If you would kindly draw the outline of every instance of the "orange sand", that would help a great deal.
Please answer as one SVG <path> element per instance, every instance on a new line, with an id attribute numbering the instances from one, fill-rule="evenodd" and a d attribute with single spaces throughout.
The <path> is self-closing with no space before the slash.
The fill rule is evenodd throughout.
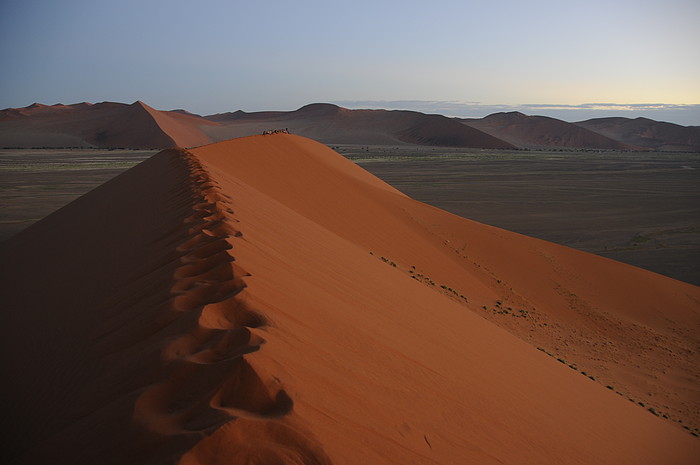
<path id="1" fill-rule="evenodd" d="M 496 464 L 692 464 L 700 457 L 700 441 L 673 422 L 697 426 L 700 288 L 623 264 L 466 220 L 412 200 L 327 148 L 303 137 L 282 134 L 238 139 L 187 151 L 164 151 L 39 222 L 2 245 L 3 367 L 7 381 L 4 418 L 9 418 L 10 463 L 355 464 Z M 646 411 L 651 406 L 671 417 L 665 420 Z M 579 369 L 573 369 L 535 347 L 542 348 Z M 580 374 L 584 368 L 600 382 Z"/>

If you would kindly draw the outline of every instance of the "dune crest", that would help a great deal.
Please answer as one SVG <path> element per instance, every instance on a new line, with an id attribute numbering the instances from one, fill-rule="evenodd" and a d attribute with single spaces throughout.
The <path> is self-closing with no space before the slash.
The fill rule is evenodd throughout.
<path id="1" fill-rule="evenodd" d="M 213 456 L 224 455 L 226 463 L 297 463 L 292 457 L 300 457 L 299 463 L 329 463 L 319 448 L 295 427 L 290 427 L 286 418 L 293 408 L 293 401 L 285 391 L 280 380 L 255 368 L 248 359 L 267 342 L 261 330 L 267 323 L 263 315 L 252 309 L 246 294 L 245 276 L 250 276 L 235 261 L 235 242 L 241 235 L 229 198 L 192 155 L 184 152 L 183 157 L 189 172 L 188 183 L 193 193 L 193 214 L 184 219 L 190 236 L 175 249 L 183 254 L 174 274 L 176 281 L 171 291 L 175 296 L 165 314 L 188 323 L 184 333 L 168 343 L 161 356 L 171 366 L 167 379 L 147 388 L 135 402 L 134 419 L 159 435 L 210 434 L 226 423 L 233 423 L 189 452 L 181 463 L 214 463 L 207 448 L 218 436 L 225 435 L 225 445 L 217 444 Z M 245 419 L 258 420 L 247 424 Z"/>
<path id="2" fill-rule="evenodd" d="M 8 419 L 9 463 L 243 464 L 247 463 L 332 464 L 516 463 L 521 464 L 692 464 L 700 453 L 700 441 L 673 421 L 695 428 L 698 383 L 697 335 L 700 288 L 605 259 L 462 219 L 415 201 L 319 143 L 295 135 L 277 134 L 238 139 L 189 150 L 165 150 L 84 196 L 0 245 L 5 312 L 0 313 L 7 396 L 3 398 L 3 416 Z"/>
<path id="3" fill-rule="evenodd" d="M 178 111 L 159 111 L 154 109 L 139 101 L 135 103 L 150 114 L 162 132 L 168 135 L 173 141 L 173 146 L 180 147 L 192 147 L 208 144 L 213 141 L 202 131 L 201 127 L 206 126 L 215 126 L 215 124 L 195 115 L 182 113 Z"/>

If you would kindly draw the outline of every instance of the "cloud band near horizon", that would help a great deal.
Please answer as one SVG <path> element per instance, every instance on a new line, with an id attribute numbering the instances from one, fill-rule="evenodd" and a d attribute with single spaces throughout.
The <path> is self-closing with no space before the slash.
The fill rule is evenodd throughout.
<path id="1" fill-rule="evenodd" d="M 573 122 L 594 118 L 617 116 L 632 118 L 643 117 L 688 126 L 700 126 L 700 104 L 676 104 L 654 103 L 632 104 L 606 103 L 587 103 L 575 105 L 567 104 L 521 104 L 517 105 L 495 104 L 485 104 L 478 102 L 439 101 L 419 100 L 394 100 L 390 101 L 372 100 L 336 100 L 332 103 L 351 109 L 365 108 L 370 109 L 409 110 L 427 113 L 435 113 L 453 117 L 480 118 L 493 113 L 518 111 L 525 114 L 547 116 Z"/>

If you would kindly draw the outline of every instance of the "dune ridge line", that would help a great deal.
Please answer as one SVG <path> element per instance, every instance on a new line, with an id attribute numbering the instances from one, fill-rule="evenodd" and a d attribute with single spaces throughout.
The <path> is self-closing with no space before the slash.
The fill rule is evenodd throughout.
<path id="1" fill-rule="evenodd" d="M 245 279 L 251 276 L 238 264 L 232 252 L 235 242 L 243 236 L 232 208 L 232 199 L 222 191 L 194 155 L 184 150 L 175 150 L 188 171 L 187 185 L 192 194 L 192 214 L 183 220 L 188 232 L 187 238 L 175 248 L 182 256 L 173 276 L 175 280 L 165 312 L 188 321 L 187 330 L 167 343 L 162 352 L 162 358 L 170 369 L 166 379 L 146 388 L 135 403 L 133 419 L 151 431 L 161 435 L 195 434 L 204 438 L 223 426 L 233 451 L 228 457 L 234 463 L 248 463 L 256 458 L 287 463 L 325 464 L 330 462 L 308 436 L 285 419 L 293 409 L 293 401 L 284 389 L 279 379 L 257 369 L 249 360 L 265 344 L 264 329 L 268 323 L 265 317 L 248 303 Z M 181 459 L 184 464 L 210 463 L 208 445 L 203 440 L 203 445 L 195 447 Z"/>

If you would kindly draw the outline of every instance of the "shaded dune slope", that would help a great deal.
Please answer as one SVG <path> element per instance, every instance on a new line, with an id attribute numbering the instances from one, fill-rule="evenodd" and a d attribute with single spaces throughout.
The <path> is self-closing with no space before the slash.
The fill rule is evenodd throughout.
<path id="1" fill-rule="evenodd" d="M 146 111 L 150 114 L 161 130 L 173 140 L 174 146 L 181 147 L 193 147 L 208 144 L 214 141 L 205 134 L 202 128 L 209 126 L 217 126 L 217 124 L 206 120 L 196 115 L 186 114 L 176 111 L 159 111 L 142 104 Z"/>
<path id="2" fill-rule="evenodd" d="M 4 243 L 0 249 L 4 303 L 3 372 L 7 382 L 3 408 L 11 431 L 4 437 L 13 463 L 164 463 L 201 464 L 288 463 L 292 464 L 415 463 L 636 463 L 691 463 L 700 452 L 700 440 L 537 350 L 537 345 L 598 369 L 628 387 L 682 398 L 669 413 L 691 419 L 697 392 L 698 288 L 622 264 L 465 220 L 412 200 L 324 146 L 299 136 L 273 135 L 244 138 L 185 151 L 165 151 L 84 196 Z M 684 370 L 689 379 L 649 379 L 645 370 Z M 603 339 L 615 345 L 594 352 Z M 638 349 L 652 337 L 656 347 Z"/>
<path id="3" fill-rule="evenodd" d="M 7 445 L 15 450 L 21 463 L 50 463 L 57 457 L 76 463 L 172 463 L 197 441 L 235 417 L 242 426 L 249 419 L 256 421 L 241 435 L 249 453 L 266 463 L 300 456 L 304 463 L 325 463 L 323 456 L 298 429 L 287 426 L 284 418 L 293 403 L 276 380 L 257 371 L 247 361 L 248 354 L 256 353 L 266 340 L 254 331 L 267 323 L 247 302 L 243 270 L 235 264 L 231 243 L 240 235 L 227 199 L 194 158 L 182 151 L 166 151 L 45 219 L 18 241 L 10 241 L 3 251 L 5 256 L 53 256 L 40 271 L 33 271 L 34 263 L 17 263 L 6 283 L 41 283 L 41 291 L 32 297 L 20 291 L 9 296 L 8 308 L 31 308 L 36 311 L 2 315 L 18 340 L 3 340 L 9 352 L 27 343 L 47 345 L 45 351 L 32 347 L 12 360 L 3 360 L 4 372 L 19 381 L 10 385 L 10 395 L 5 399 L 14 432 Z M 265 449 L 268 436 L 278 437 L 272 452 Z M 120 199 L 115 205 L 103 201 L 116 197 Z"/>

